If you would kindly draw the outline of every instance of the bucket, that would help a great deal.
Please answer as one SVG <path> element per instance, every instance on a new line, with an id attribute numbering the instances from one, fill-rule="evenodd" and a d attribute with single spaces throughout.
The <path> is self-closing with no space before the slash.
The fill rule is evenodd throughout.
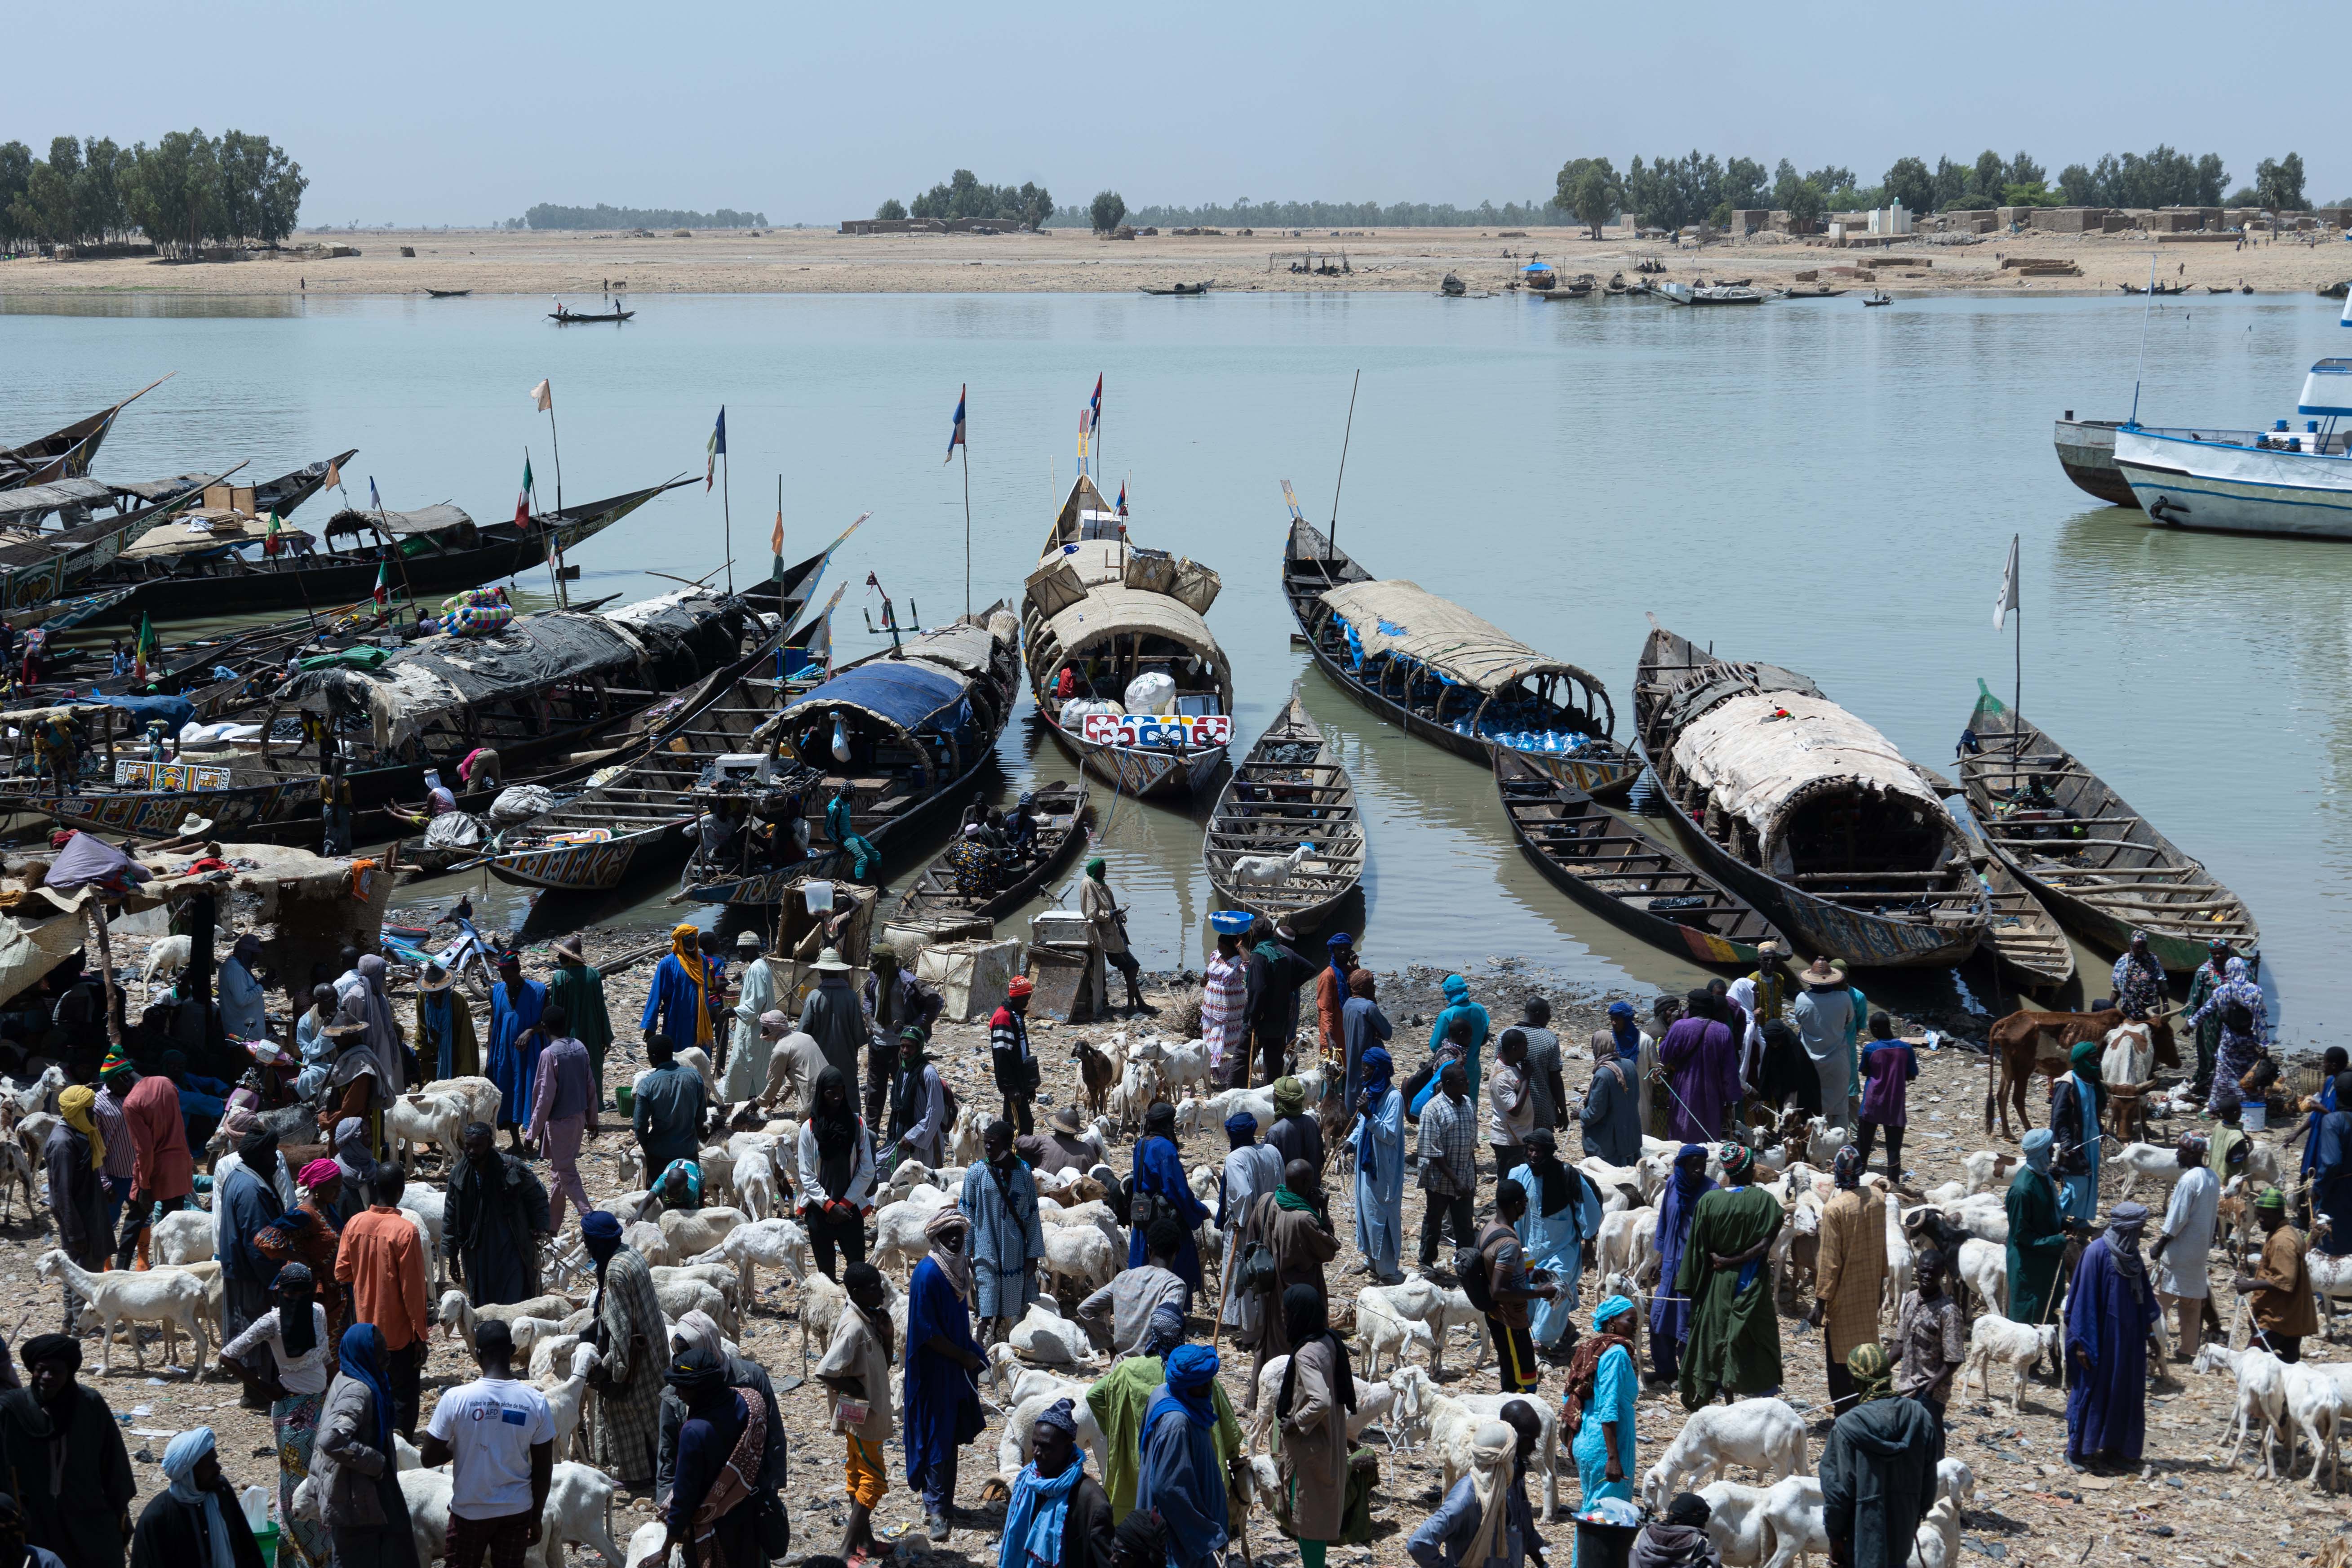
<path id="1" fill-rule="evenodd" d="M 634 1089 L 629 1086 L 617 1086 L 614 1090 L 615 1108 L 622 1116 L 629 1116 L 633 1113 Z"/>
<path id="2" fill-rule="evenodd" d="M 2265 1131 L 2267 1125 L 2267 1105 L 2264 1100 L 2256 1100 L 2244 1101 L 2241 1108 L 2240 1127 L 2248 1133 Z"/>
<path id="3" fill-rule="evenodd" d="M 280 1527 L 274 1521 L 265 1524 L 262 1528 L 252 1531 L 253 1538 L 259 1552 L 263 1568 L 275 1568 L 275 1558 L 281 1536 Z"/>

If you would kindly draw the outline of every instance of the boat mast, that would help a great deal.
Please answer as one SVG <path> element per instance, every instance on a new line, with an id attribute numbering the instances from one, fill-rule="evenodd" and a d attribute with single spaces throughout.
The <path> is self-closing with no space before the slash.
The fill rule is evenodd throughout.
<path id="1" fill-rule="evenodd" d="M 1352 412 L 1360 381 L 1360 369 L 1358 369 L 1351 384 L 1350 402 L 1343 438 L 1343 449 L 1335 487 L 1334 501 L 1329 528 L 1327 536 L 1327 563 L 1336 558 L 1336 526 L 1340 490 L 1344 481 L 1344 468 L 1352 430 Z"/>
<path id="2" fill-rule="evenodd" d="M 2145 366 L 2145 353 L 2149 319 L 2152 315 L 2158 252 L 2152 251 L 2147 306 L 2144 310 L 2143 331 L 2139 351 L 2138 366 L 2136 370 L 2134 399 L 2128 426 L 2137 429 L 2137 414 Z"/>

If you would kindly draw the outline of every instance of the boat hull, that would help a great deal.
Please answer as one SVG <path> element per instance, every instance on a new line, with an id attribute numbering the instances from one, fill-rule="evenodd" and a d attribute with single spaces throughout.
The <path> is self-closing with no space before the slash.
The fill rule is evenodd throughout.
<path id="1" fill-rule="evenodd" d="M 1151 748 L 1124 747 L 1092 742 L 1073 735 L 1049 717 L 1042 717 L 1045 729 L 1087 771 L 1124 796 L 1139 798 L 1187 795 L 1206 789 L 1226 764 L 1228 748 L 1215 747 L 1181 752 Z"/>
<path id="2" fill-rule="evenodd" d="M 496 856 L 488 862 L 491 874 L 509 884 L 560 892 L 597 892 L 616 889 L 636 873 L 652 876 L 657 868 L 670 871 L 691 852 L 690 816 L 654 827 L 621 835 L 604 842 L 545 847 Z"/>
<path id="3" fill-rule="evenodd" d="M 2054 447 L 2063 473 L 2078 488 L 2095 498 L 2115 506 L 2137 508 L 2140 504 L 2129 483 L 2116 468 L 2114 453 L 2116 421 L 2054 421 Z"/>
<path id="4" fill-rule="evenodd" d="M 2352 458 L 2264 450 L 2144 432 L 2118 431 L 2115 464 L 2152 521 L 2169 526 L 2210 531 L 2313 538 L 2352 539 Z"/>

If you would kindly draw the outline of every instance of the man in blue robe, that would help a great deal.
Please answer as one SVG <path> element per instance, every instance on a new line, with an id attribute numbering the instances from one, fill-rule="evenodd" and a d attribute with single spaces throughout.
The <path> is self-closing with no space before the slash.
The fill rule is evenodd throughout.
<path id="1" fill-rule="evenodd" d="M 640 1022 L 641 1031 L 664 1035 L 677 1050 L 698 1045 L 709 1053 L 714 1039 L 708 998 L 714 994 L 707 966 L 699 949 L 699 932 L 690 923 L 681 923 L 672 931 L 672 951 L 656 966 Z"/>
<path id="2" fill-rule="evenodd" d="M 488 1054 L 487 1075 L 502 1093 L 498 1126 L 509 1131 L 514 1152 L 521 1152 L 520 1130 L 530 1125 L 532 1093 L 544 1037 L 538 1027 L 548 993 L 543 984 L 523 978 L 518 957 L 509 952 L 499 959 L 500 981 L 492 987 L 492 1031 Z"/>
<path id="3" fill-rule="evenodd" d="M 909 1283 L 902 1409 L 908 1479 L 922 1494 L 928 1527 L 933 1542 L 945 1542 L 950 1535 L 960 1447 L 978 1436 L 985 1424 L 974 1377 L 987 1364 L 971 1329 L 971 1260 L 965 1250 L 971 1222 L 959 1208 L 941 1207 L 925 1228 L 931 1252 L 914 1270 Z"/>
<path id="4" fill-rule="evenodd" d="M 1013 1125 L 1000 1118 L 990 1122 L 982 1134 L 984 1159 L 967 1169 L 957 1206 L 971 1222 L 971 1253 L 973 1268 L 972 1307 L 987 1325 L 988 1342 L 1001 1342 L 1039 1295 L 1036 1267 L 1045 1255 L 1036 1188 L 1029 1167 L 1015 1156 Z"/>
<path id="5" fill-rule="evenodd" d="M 1355 1169 L 1356 1245 L 1381 1285 L 1402 1282 L 1404 1115 L 1402 1093 L 1392 1083 L 1392 1061 L 1386 1047 L 1373 1046 L 1363 1049 L 1359 1066 L 1362 1079 L 1355 1105 L 1358 1116 L 1348 1140 Z"/>
<path id="6" fill-rule="evenodd" d="M 1217 1459 L 1214 1437 L 1216 1415 L 1211 1391 L 1220 1363 L 1213 1348 L 1187 1344 L 1171 1351 L 1165 1363 L 1166 1382 L 1154 1391 L 1145 1418 L 1136 1502 L 1139 1510 L 1156 1510 L 1164 1524 L 1170 1568 L 1207 1568 L 1229 1542 L 1226 1477 Z"/>
<path id="7" fill-rule="evenodd" d="M 2352 1072 L 2343 1072 L 2326 1087 L 2332 1092 L 2332 1106 L 2319 1119 L 2313 1142 L 2315 1156 L 2311 1163 L 2312 1201 L 2315 1234 L 2311 1250 L 2326 1256 L 2341 1256 L 2352 1252 Z"/>
<path id="8" fill-rule="evenodd" d="M 2067 1406 L 2067 1461 L 2078 1470 L 2111 1463 L 2137 1465 L 2142 1458 L 2150 1342 L 2160 1310 L 2139 1249 L 2147 1211 L 2143 1205 L 2126 1201 L 2110 1211 L 2108 1230 L 2084 1249 L 2065 1300 L 2065 1352 L 2070 1363 Z"/>
<path id="9" fill-rule="evenodd" d="M 1684 1143 L 1657 1200 L 1659 1215 L 1655 1237 L 1663 1271 L 1677 1270 L 1699 1198 L 1714 1186 L 1706 1174 L 1707 1151 L 1702 1144 Z M 1692 1302 L 1669 1288 L 1654 1292 L 1650 1311 L 1653 1369 L 1657 1380 L 1672 1383 L 1678 1379 L 1681 1351 L 1690 1333 Z M 1674 1272 L 1662 1272 L 1661 1279 L 1672 1280 Z"/>
<path id="10" fill-rule="evenodd" d="M 1528 1160 L 1511 1173 L 1529 1199 L 1517 1225 L 1527 1268 L 1549 1270 L 1561 1289 L 1557 1295 L 1531 1302 L 1529 1334 L 1539 1352 L 1558 1357 L 1573 1325 L 1571 1314 L 1580 1304 L 1579 1290 L 1581 1271 L 1596 1240 L 1602 1217 L 1601 1201 L 1594 1184 L 1580 1170 L 1563 1165 L 1557 1156 L 1555 1136 L 1549 1129 L 1537 1128 L 1523 1140 Z"/>
<path id="11" fill-rule="evenodd" d="M 1170 1269 L 1184 1280 L 1196 1295 L 1205 1289 L 1195 1234 L 1210 1211 L 1192 1192 L 1175 1137 L 1175 1109 L 1165 1101 L 1152 1104 L 1145 1116 L 1145 1133 L 1134 1151 L 1130 1193 L 1131 1205 L 1149 1194 L 1152 1200 L 1151 1213 L 1131 1227 L 1128 1268 L 1141 1267 L 1147 1259 L 1146 1234 L 1150 1216 L 1174 1218 L 1186 1232 L 1182 1250 L 1167 1263 Z"/>

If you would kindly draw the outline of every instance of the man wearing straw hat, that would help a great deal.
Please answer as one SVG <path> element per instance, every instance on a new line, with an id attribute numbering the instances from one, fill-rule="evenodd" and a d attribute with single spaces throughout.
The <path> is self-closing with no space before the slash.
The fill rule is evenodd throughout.
<path id="1" fill-rule="evenodd" d="M 733 1008 L 728 1055 L 719 1081 L 719 1100 L 731 1104 L 751 1100 L 766 1080 L 771 1047 L 759 1027 L 760 1017 L 773 1007 L 777 997 L 775 978 L 758 931 L 747 929 L 737 935 L 736 951 L 741 967 Z"/>
<path id="2" fill-rule="evenodd" d="M 550 1001 L 562 1004 L 570 1019 L 572 1037 L 580 1040 L 588 1054 L 600 1110 L 604 1102 L 604 1068 L 613 1036 L 601 971 L 586 963 L 577 936 L 556 942 L 553 950 L 557 969 L 546 983 Z"/>
<path id="3" fill-rule="evenodd" d="M 1847 1038 L 1853 1017 L 1853 1002 L 1848 985 L 1825 957 L 1817 957 L 1801 976 L 1806 989 L 1795 1001 L 1792 1016 L 1797 1032 L 1820 1081 L 1823 1116 L 1833 1124 L 1849 1127 L 1854 1123 L 1847 1104 L 1853 1089 L 1853 1069 L 1849 1060 Z"/>
<path id="4" fill-rule="evenodd" d="M 469 1003 L 455 992 L 455 976 L 436 963 L 426 963 L 418 980 L 415 1021 L 419 1063 L 432 1078 L 439 1079 L 480 1075 L 480 1052 Z"/>
<path id="5" fill-rule="evenodd" d="M 854 1086 L 859 1082 L 859 1054 L 869 1042 L 869 1029 L 863 1005 L 848 981 L 853 966 L 843 959 L 837 948 L 827 945 L 811 966 L 819 980 L 803 1006 L 799 1028 L 815 1040 L 829 1065 L 841 1071 L 846 1082 Z"/>

